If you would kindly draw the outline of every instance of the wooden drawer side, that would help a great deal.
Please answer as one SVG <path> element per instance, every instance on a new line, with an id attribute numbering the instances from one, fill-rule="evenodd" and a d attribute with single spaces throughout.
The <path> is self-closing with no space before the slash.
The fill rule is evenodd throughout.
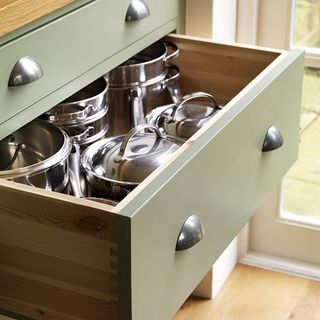
<path id="1" fill-rule="evenodd" d="M 176 43 L 179 48 L 181 53 L 175 63 L 180 67 L 181 73 L 181 85 L 184 94 L 197 91 L 211 92 L 217 98 L 219 103 L 226 104 L 233 98 L 279 56 L 281 52 L 268 51 L 267 49 L 263 50 L 255 48 L 249 48 L 238 46 L 232 46 L 214 43 L 210 43 L 198 39 L 193 41 L 183 36 L 173 35 L 166 38 Z"/>
<path id="2" fill-rule="evenodd" d="M 70 203 L 64 199 L 68 196 L 48 193 L 40 189 L 38 194 L 31 188 L 4 181 L 0 181 L 0 309 L 8 310 L 20 314 L 24 309 L 23 314 L 35 319 L 101 319 L 107 314 L 112 319 L 117 319 L 119 306 L 118 245 L 119 216 L 113 213 L 86 205 L 73 198 Z"/>

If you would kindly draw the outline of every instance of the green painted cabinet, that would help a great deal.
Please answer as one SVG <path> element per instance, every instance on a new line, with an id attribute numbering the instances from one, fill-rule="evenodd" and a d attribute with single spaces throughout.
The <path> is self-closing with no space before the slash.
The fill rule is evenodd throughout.
<path id="1" fill-rule="evenodd" d="M 217 115 L 183 145 L 170 160 L 156 170 L 115 207 L 6 181 L 0 181 L 0 309 L 34 319 L 141 320 L 169 320 L 264 199 L 290 167 L 297 157 L 300 100 L 303 66 L 303 54 L 300 50 L 289 52 L 220 44 L 172 34 L 169 39 L 177 44 L 181 51 L 179 58 L 175 61 L 182 71 L 180 82 L 183 95 L 198 90 L 212 93 L 224 107 Z M 33 55 L 43 67 L 44 77 L 27 87 L 7 88 L 7 78 L 11 68 L 3 63 L 6 75 L 1 74 L 0 106 L 0 132 L 2 137 L 52 106 L 154 41 L 177 28 L 178 1 L 145 0 L 150 6 L 151 18 L 127 25 L 122 18 L 130 1 L 94 1 L 2 47 L 0 52 L 12 65 L 20 55 Z M 176 243 L 183 224 L 193 214 L 200 218 L 204 231 L 204 238 L 195 245 L 183 251 L 176 251 Z M 282 133 L 283 145 L 271 151 L 262 152 L 269 127 L 275 127 Z M 50 49 L 60 48 L 55 55 Z M 44 47 L 44 41 L 48 41 L 48 47 Z M 6 101 L 8 109 L 1 101 Z"/>

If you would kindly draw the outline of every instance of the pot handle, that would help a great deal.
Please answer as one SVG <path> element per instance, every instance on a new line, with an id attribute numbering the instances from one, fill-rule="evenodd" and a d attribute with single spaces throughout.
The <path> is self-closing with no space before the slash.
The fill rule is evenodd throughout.
<path id="1" fill-rule="evenodd" d="M 162 138 L 162 139 L 166 138 L 166 135 L 159 130 L 159 128 L 153 125 L 147 124 L 142 124 L 135 127 L 129 131 L 122 141 L 119 152 L 114 158 L 114 162 L 118 163 L 121 162 L 125 154 L 128 145 L 131 139 L 138 133 L 147 129 L 152 130 L 156 133 L 157 138 Z"/>
<path id="2" fill-rule="evenodd" d="M 90 104 L 82 110 L 77 112 L 69 113 L 67 114 L 68 116 L 68 120 L 85 120 L 87 116 L 90 112 L 94 111 L 97 109 L 92 105 Z M 60 114 L 57 114 L 53 115 L 48 115 L 47 120 L 55 122 L 65 121 L 66 114 L 61 115 Z M 56 106 L 63 106 L 63 104 Z"/>
<path id="3" fill-rule="evenodd" d="M 179 102 L 174 105 L 170 119 L 170 121 L 176 121 L 176 115 L 179 109 L 187 102 L 193 99 L 204 98 L 208 99 L 212 104 L 213 106 L 213 108 L 220 109 L 221 109 L 215 97 L 210 94 L 203 92 L 196 92 L 189 94 L 182 97 Z"/>
<path id="4" fill-rule="evenodd" d="M 177 81 L 180 76 L 180 70 L 178 66 L 171 64 L 166 64 L 167 75 L 168 73 L 169 75 L 170 71 L 174 71 L 174 74 L 170 76 L 163 80 L 162 87 L 164 88 L 162 89 L 167 88 L 174 103 L 178 103 L 182 97 L 181 91 L 180 88 L 178 81 Z"/>
<path id="5" fill-rule="evenodd" d="M 137 126 L 145 123 L 143 106 L 141 89 L 140 87 L 136 87 L 130 91 L 129 103 L 129 107 L 132 127 L 136 127 Z"/>
<path id="6" fill-rule="evenodd" d="M 26 145 L 23 143 L 17 143 L 13 141 L 8 143 L 16 148 L 13 155 L 4 169 L 0 169 L 3 170 L 8 170 L 10 166 L 14 163 L 17 158 L 20 151 L 26 148 Z"/>
<path id="7" fill-rule="evenodd" d="M 79 134 L 74 136 L 70 136 L 70 138 L 73 144 L 74 143 L 78 143 L 87 138 L 90 134 L 94 132 L 94 127 L 90 126 L 88 127 L 84 130 L 84 131 Z"/>
<path id="8" fill-rule="evenodd" d="M 71 152 L 69 156 L 69 180 L 72 191 L 74 196 L 79 198 L 83 198 L 84 196 L 81 186 L 81 179 L 80 158 L 80 147 L 78 144 L 74 144 L 73 143 Z"/>
<path id="9" fill-rule="evenodd" d="M 168 60 L 177 58 L 180 52 L 179 48 L 173 43 L 168 41 L 164 41 L 163 44 L 165 45 L 166 49 L 166 51 L 171 51 L 171 53 L 165 56 L 164 61 L 165 62 L 169 61 Z"/>

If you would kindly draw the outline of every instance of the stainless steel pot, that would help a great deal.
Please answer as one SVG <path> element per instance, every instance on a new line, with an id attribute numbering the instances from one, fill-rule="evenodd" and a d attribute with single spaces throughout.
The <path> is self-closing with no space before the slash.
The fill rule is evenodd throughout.
<path id="1" fill-rule="evenodd" d="M 0 141 L 0 178 L 18 182 L 53 191 L 63 192 L 67 185 L 69 179 L 68 166 L 68 157 L 71 150 L 71 144 L 70 140 L 66 134 L 54 125 L 42 120 L 35 119 L 6 138 Z"/>
<path id="2" fill-rule="evenodd" d="M 165 67 L 169 60 L 176 58 L 179 54 L 179 50 L 174 43 L 158 41 L 153 44 L 109 72 L 106 76 L 111 87 L 119 87 L 138 86 L 141 84 L 163 75 L 165 72 Z"/>
<path id="3" fill-rule="evenodd" d="M 109 136 L 113 136 L 125 134 L 132 128 L 145 122 L 144 117 L 153 108 L 161 103 L 161 97 L 164 92 L 165 88 L 171 87 L 173 83 L 175 83 L 180 75 L 179 67 L 172 65 L 167 65 L 164 73 L 157 77 L 139 84 L 138 86 L 118 87 L 114 87 L 110 86 L 108 93 L 110 106 L 108 114 L 110 128 L 107 135 Z M 178 99 L 180 95 L 175 92 L 175 87 L 171 90 Z"/>
<path id="4" fill-rule="evenodd" d="M 158 127 L 168 135 L 178 137 L 184 139 L 188 139 L 215 115 L 221 108 L 214 96 L 203 92 L 196 92 L 183 96 L 178 103 L 168 105 L 156 108 L 146 115 L 146 122 Z"/>
<path id="5" fill-rule="evenodd" d="M 83 147 L 100 139 L 103 138 L 108 130 L 109 125 L 108 116 L 107 118 L 108 107 L 104 105 L 104 108 L 100 109 L 99 112 L 87 117 L 85 121 L 78 123 L 71 124 L 57 123 L 58 126 L 68 134 L 73 143 L 76 143 Z"/>
<path id="6" fill-rule="evenodd" d="M 85 121 L 99 112 L 108 105 L 107 98 L 108 83 L 104 78 L 100 78 L 90 84 L 74 94 L 42 115 L 42 118 L 47 120 L 57 125 L 70 125 L 80 123 Z"/>
<path id="7" fill-rule="evenodd" d="M 155 126 L 145 125 L 141 125 L 134 128 L 125 136 L 121 136 L 105 139 L 97 142 L 88 147 L 81 156 L 81 162 L 90 196 L 100 197 L 121 200 L 152 172 L 163 163 L 169 159 L 175 151 L 179 148 L 180 144 L 173 140 L 167 139 Z M 154 131 L 156 135 L 144 132 L 146 129 Z"/>

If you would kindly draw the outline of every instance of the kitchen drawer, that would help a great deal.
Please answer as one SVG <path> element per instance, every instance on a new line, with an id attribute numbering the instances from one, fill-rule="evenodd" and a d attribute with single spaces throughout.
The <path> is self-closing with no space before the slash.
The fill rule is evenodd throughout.
<path id="1" fill-rule="evenodd" d="M 225 106 L 215 117 L 193 136 L 173 155 L 172 159 L 155 171 L 115 207 L 42 190 L 6 181 L 0 181 L 0 308 L 38 319 L 79 319 L 166 320 L 170 318 L 193 290 L 219 256 L 248 220 L 259 205 L 290 167 L 297 157 L 300 99 L 303 68 L 303 53 L 299 50 L 289 52 L 219 44 L 178 36 L 170 36 L 182 51 L 176 63 L 182 68 L 181 86 L 183 93 L 200 90 L 214 94 Z M 203 239 L 191 248 L 181 251 L 175 251 L 178 236 L 184 221 L 194 213 L 201 219 L 205 233 Z M 284 143 L 282 147 L 269 152 L 262 152 L 262 146 L 269 126 L 275 126 L 281 131 Z"/>
<path id="2" fill-rule="evenodd" d="M 151 15 L 139 21 L 126 22 L 125 18 L 130 0 L 113 1 L 95 0 L 59 18 L 0 47 L 1 64 L 0 83 L 0 124 L 20 113 L 85 73 L 121 51 L 121 58 L 117 62 L 118 64 L 133 54 L 130 50 L 126 53 L 125 49 L 139 40 L 141 49 L 157 39 L 147 39 L 146 35 L 156 31 L 155 37 L 162 36 L 175 28 L 178 6 L 178 0 L 165 0 L 159 5 L 157 0 L 146 0 Z M 17 61 L 23 56 L 29 56 L 33 58 L 41 65 L 43 72 L 43 77 L 36 81 L 26 85 L 14 87 L 8 87 L 8 81 L 12 70 Z M 34 117 L 47 110 L 46 103 L 37 108 Z M 29 122 L 31 118 L 25 118 L 24 121 Z M 74 88 L 70 94 L 80 88 Z M 64 98 L 60 96 L 60 100 Z"/>

